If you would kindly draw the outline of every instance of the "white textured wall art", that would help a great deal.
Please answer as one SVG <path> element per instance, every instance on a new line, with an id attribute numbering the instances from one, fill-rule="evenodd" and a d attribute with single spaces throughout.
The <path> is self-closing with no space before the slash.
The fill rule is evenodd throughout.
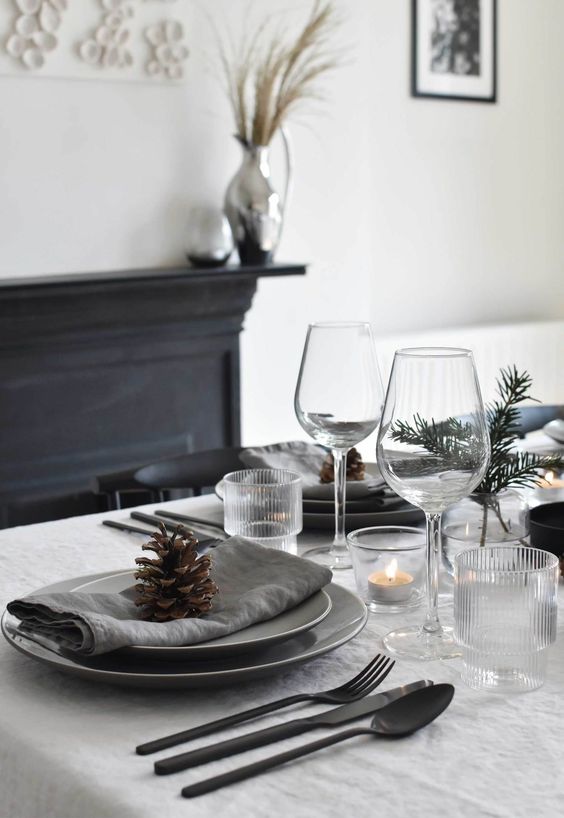
<path id="1" fill-rule="evenodd" d="M 151 54 L 149 59 L 146 63 L 146 70 L 149 75 L 163 77 L 170 79 L 182 79 L 184 71 L 183 64 L 189 54 L 188 48 L 182 41 L 184 37 L 184 30 L 182 24 L 176 20 L 168 20 L 149 26 L 145 31 L 145 37 L 151 48 Z"/>
<path id="2" fill-rule="evenodd" d="M 124 80 L 174 84 L 185 76 L 192 22 L 194 0 L 0 0 L 0 75 L 14 76 L 57 77 L 71 79 Z"/>
<path id="3" fill-rule="evenodd" d="M 100 0 L 101 14 L 99 24 L 96 29 L 92 31 L 90 36 L 80 42 L 78 50 L 81 58 L 88 64 L 106 68 L 126 68 L 132 66 L 134 62 L 132 53 L 129 47 L 132 20 L 136 7 L 128 0 Z"/>
<path id="4" fill-rule="evenodd" d="M 58 32 L 61 26 L 63 16 L 67 9 L 67 0 L 15 0 L 15 17 L 11 31 L 6 43 L 6 51 L 8 55 L 18 62 L 28 70 L 37 70 L 44 66 L 48 54 L 56 49 L 59 43 Z"/>

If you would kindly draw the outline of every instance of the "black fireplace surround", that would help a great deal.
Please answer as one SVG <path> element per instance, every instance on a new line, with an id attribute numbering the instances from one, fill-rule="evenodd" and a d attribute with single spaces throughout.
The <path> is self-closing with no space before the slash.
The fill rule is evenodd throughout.
<path id="1" fill-rule="evenodd" d="M 91 490 L 95 476 L 187 452 L 240 444 L 239 335 L 260 276 L 304 275 L 304 265 L 231 266 L 209 270 L 171 268 L 0 280 L 0 434 L 2 454 L 0 461 L 0 527 L 5 527 L 100 510 L 99 502 Z"/>

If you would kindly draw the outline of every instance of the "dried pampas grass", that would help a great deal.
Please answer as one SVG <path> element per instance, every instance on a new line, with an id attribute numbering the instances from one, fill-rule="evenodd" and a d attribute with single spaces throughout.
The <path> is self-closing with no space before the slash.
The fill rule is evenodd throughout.
<path id="1" fill-rule="evenodd" d="M 318 80 L 341 63 L 334 49 L 330 50 L 329 41 L 338 24 L 333 0 L 314 0 L 309 16 L 297 39 L 291 41 L 279 31 L 270 32 L 267 20 L 260 24 L 236 49 L 232 43 L 228 48 L 219 36 L 220 57 L 228 96 L 235 119 L 237 137 L 246 145 L 267 146 L 277 131 L 300 104 L 307 100 L 321 100 L 317 87 Z"/>

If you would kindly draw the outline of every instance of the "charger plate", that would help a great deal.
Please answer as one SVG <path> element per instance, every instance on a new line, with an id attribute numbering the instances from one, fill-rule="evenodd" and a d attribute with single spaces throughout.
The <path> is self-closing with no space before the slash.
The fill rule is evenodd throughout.
<path id="1" fill-rule="evenodd" d="M 152 660 L 118 651 L 100 657 L 88 658 L 75 656 L 63 651 L 54 643 L 40 637 L 31 638 L 20 630 L 18 621 L 5 611 L 1 621 L 2 634 L 13 647 L 27 656 L 60 671 L 89 680 L 129 687 L 165 689 L 196 688 L 241 683 L 265 676 L 307 661 L 333 650 L 356 636 L 365 626 L 368 614 L 365 604 L 357 595 L 331 582 L 324 590 L 332 604 L 331 610 L 319 624 L 293 637 L 259 651 L 228 656 L 221 659 L 183 662 L 175 661 Z M 96 577 L 85 577 L 84 582 L 111 576 L 114 574 L 101 574 Z"/>
<path id="2" fill-rule="evenodd" d="M 120 654 L 152 661 L 199 661 L 203 659 L 216 659 L 237 654 L 250 652 L 293 637 L 315 626 L 330 612 L 332 605 L 329 595 L 321 589 L 298 605 L 269 620 L 257 623 L 234 633 L 201 643 L 183 646 L 167 647 L 137 645 L 119 649 Z M 129 570 L 114 573 L 85 577 L 59 582 L 40 589 L 33 593 L 40 594 L 67 592 L 100 593 L 119 594 L 135 585 L 134 572 Z M 22 633 L 26 636 L 26 631 L 22 629 Z"/>

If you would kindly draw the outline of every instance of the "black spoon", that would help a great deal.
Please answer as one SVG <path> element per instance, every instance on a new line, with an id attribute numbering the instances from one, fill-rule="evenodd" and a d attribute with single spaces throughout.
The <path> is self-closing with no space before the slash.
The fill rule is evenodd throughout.
<path id="1" fill-rule="evenodd" d="M 195 797 L 231 784 L 254 776 L 286 762 L 306 755 L 350 738 L 362 735 L 371 735 L 377 737 L 400 737 L 408 735 L 427 725 L 435 719 L 449 706 L 454 694 L 454 687 L 449 684 L 439 684 L 415 691 L 394 701 L 377 711 L 369 727 L 351 729 L 276 755 L 182 788 L 182 796 L 186 798 Z"/>

